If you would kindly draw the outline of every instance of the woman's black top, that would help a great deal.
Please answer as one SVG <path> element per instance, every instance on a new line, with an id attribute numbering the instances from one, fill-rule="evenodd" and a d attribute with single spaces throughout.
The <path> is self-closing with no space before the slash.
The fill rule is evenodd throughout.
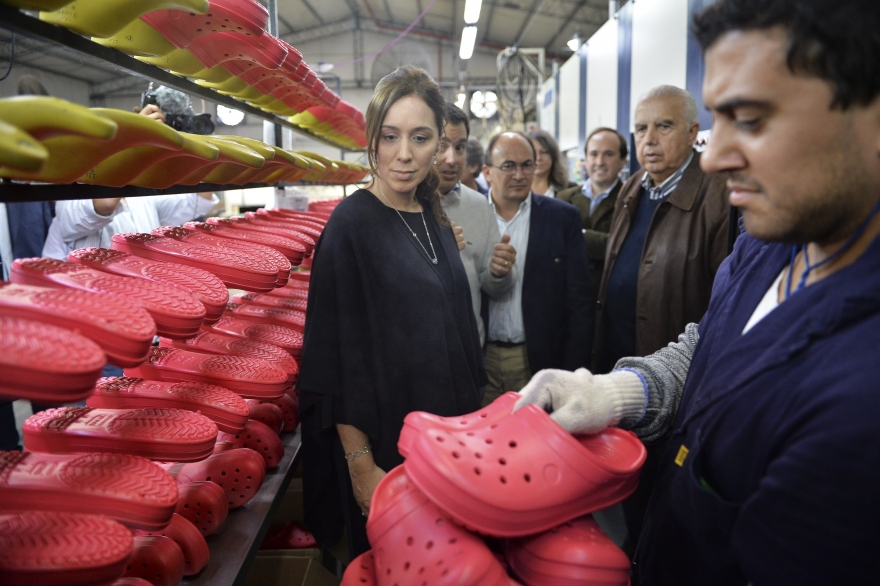
<path id="1" fill-rule="evenodd" d="M 317 243 L 310 284 L 302 362 L 298 381 L 301 412 L 321 419 L 318 427 L 326 428 L 338 423 L 351 425 L 368 435 L 377 465 L 386 471 L 403 462 L 395 447 L 406 415 L 416 409 L 447 417 L 473 412 L 480 407 L 479 389 L 487 383 L 466 274 L 451 228 L 439 225 L 426 208 L 424 216 L 438 260 L 435 266 L 428 257 L 432 250 L 419 213 L 401 213 L 411 230 L 415 232 L 428 254 L 421 247 L 393 208 L 387 207 L 367 190 L 359 190 L 338 204 Z"/>

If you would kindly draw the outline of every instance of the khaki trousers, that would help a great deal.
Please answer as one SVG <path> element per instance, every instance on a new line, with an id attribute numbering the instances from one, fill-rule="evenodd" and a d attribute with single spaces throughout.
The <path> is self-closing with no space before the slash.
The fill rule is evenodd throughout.
<path id="1" fill-rule="evenodd" d="M 531 376 L 525 344 L 509 347 L 501 346 L 489 341 L 486 346 L 485 365 L 488 380 L 482 405 L 486 406 L 507 391 L 518 391 L 529 382 Z"/>

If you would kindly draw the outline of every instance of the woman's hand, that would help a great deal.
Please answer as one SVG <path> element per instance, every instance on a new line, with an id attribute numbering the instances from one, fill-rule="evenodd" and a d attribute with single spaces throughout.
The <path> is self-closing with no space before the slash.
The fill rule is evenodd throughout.
<path id="1" fill-rule="evenodd" d="M 456 240 L 459 250 L 462 251 L 466 246 L 466 242 L 463 235 L 463 228 L 457 225 L 452 221 L 451 224 Z"/>
<path id="2" fill-rule="evenodd" d="M 370 460 L 369 465 L 359 465 L 354 460 L 349 467 L 354 497 L 364 516 L 368 515 L 372 496 L 380 480 L 385 476 L 386 472 L 381 469 Z"/>

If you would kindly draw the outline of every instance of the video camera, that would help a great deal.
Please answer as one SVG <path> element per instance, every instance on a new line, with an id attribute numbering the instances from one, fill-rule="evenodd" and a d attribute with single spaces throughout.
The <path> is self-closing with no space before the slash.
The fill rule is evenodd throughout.
<path id="1" fill-rule="evenodd" d="M 215 126 L 209 113 L 194 114 L 189 98 L 182 92 L 163 86 L 154 90 L 152 81 L 147 89 L 142 93 L 141 102 L 141 110 L 149 104 L 156 105 L 165 117 L 165 123 L 178 131 L 202 135 L 209 135 L 214 132 Z"/>

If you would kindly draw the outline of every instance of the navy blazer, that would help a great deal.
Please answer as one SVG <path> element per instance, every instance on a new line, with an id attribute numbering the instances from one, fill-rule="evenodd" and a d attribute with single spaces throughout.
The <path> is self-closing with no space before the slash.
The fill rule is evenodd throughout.
<path id="1" fill-rule="evenodd" d="M 50 202 L 15 202 L 6 204 L 7 211 L 8 225 L 12 246 L 13 258 L 42 257 L 42 250 L 47 237 L 49 228 L 52 222 L 53 206 Z"/>
<path id="2" fill-rule="evenodd" d="M 547 368 L 571 370 L 589 366 L 593 333 L 595 299 L 589 271 L 589 264 L 584 245 L 580 213 L 575 206 L 550 197 L 533 194 L 528 245 L 523 276 L 522 307 L 528 358 L 532 374 Z"/>

